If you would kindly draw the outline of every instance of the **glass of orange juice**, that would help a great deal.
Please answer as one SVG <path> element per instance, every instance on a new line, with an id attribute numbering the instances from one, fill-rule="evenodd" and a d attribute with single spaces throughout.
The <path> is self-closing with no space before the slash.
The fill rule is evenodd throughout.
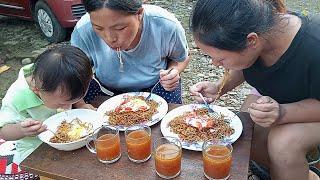
<path id="1" fill-rule="evenodd" d="M 139 163 L 147 161 L 151 156 L 151 149 L 152 151 L 151 142 L 151 130 L 149 126 L 145 125 L 133 125 L 135 126 L 128 127 L 125 131 L 125 137 L 128 155 L 129 159 L 134 162 Z"/>
<path id="2" fill-rule="evenodd" d="M 173 137 L 166 136 L 164 137 L 158 138 L 154 143 L 154 153 L 156 172 L 159 176 L 166 179 L 170 179 L 175 177 L 179 175 L 181 170 L 182 149 L 180 148 L 182 147 L 180 142 L 177 138 Z"/>
<path id="3" fill-rule="evenodd" d="M 208 179 L 213 180 L 224 180 L 229 178 L 232 160 L 232 154 L 233 148 L 231 144 L 220 141 L 205 141 L 203 145 L 202 151 L 203 155 L 203 162 L 204 174 Z"/>
<path id="4" fill-rule="evenodd" d="M 97 156 L 98 160 L 103 163 L 111 163 L 115 162 L 119 159 L 121 155 L 120 142 L 119 132 L 118 128 L 112 126 L 106 125 L 104 125 L 94 131 L 93 135 L 89 136 L 87 140 L 86 146 L 89 150 L 91 152 L 98 155 Z M 92 141 L 94 144 L 94 146 L 92 146 Z"/>

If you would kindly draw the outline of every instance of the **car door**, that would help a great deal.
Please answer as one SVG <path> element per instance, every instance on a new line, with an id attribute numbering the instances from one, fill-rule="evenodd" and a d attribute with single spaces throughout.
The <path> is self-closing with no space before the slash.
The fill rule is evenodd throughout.
<path id="1" fill-rule="evenodd" d="M 0 0 L 0 14 L 10 16 L 15 16 L 29 19 L 32 18 L 31 10 L 30 5 L 30 0 Z"/>

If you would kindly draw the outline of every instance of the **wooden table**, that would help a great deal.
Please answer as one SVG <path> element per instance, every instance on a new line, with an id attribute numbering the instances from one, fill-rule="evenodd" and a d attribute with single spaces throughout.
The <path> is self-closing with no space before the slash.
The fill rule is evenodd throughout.
<path id="1" fill-rule="evenodd" d="M 154 159 L 150 158 L 147 162 L 139 164 L 133 163 L 128 159 L 125 145 L 124 134 L 120 133 L 121 139 L 122 156 L 118 162 L 106 165 L 101 163 L 97 160 L 96 155 L 89 152 L 86 147 L 73 151 L 66 152 L 57 150 L 44 143 L 22 162 L 21 165 L 22 169 L 47 177 L 55 179 L 106 179 L 110 179 L 114 180 L 119 179 L 160 179 L 156 174 L 155 170 Z M 233 154 L 233 160 L 230 179 L 241 180 L 246 180 L 247 178 L 250 154 L 252 135 L 253 125 L 248 114 L 246 113 L 238 113 L 238 115 L 242 121 L 244 128 L 241 136 L 233 145 L 234 149 Z M 184 179 L 188 180 L 193 179 L 204 179 L 202 161 L 202 153 L 188 150 L 183 150 L 183 155 L 181 173 L 176 179 Z M 162 136 L 160 129 L 160 122 L 152 127 L 152 138 L 155 139 Z M 169 104 L 169 111 L 180 105 Z"/>

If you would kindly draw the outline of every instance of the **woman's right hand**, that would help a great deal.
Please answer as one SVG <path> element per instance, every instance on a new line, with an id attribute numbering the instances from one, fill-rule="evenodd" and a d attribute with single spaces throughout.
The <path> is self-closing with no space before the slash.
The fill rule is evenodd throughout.
<path id="1" fill-rule="evenodd" d="M 213 102 L 217 97 L 218 96 L 219 86 L 217 83 L 213 83 L 208 81 L 201 81 L 203 82 L 199 82 L 194 85 L 190 87 L 190 92 L 193 97 L 194 95 L 195 100 L 199 102 L 203 102 L 203 101 L 199 95 L 200 92 L 203 96 L 204 96 L 205 100 L 209 103 Z"/>
<path id="2" fill-rule="evenodd" d="M 20 125 L 20 129 L 23 135 L 26 136 L 34 136 L 39 134 L 47 129 L 46 125 L 43 125 L 43 122 L 34 120 L 30 118 L 25 119 L 27 120 L 21 122 Z"/>

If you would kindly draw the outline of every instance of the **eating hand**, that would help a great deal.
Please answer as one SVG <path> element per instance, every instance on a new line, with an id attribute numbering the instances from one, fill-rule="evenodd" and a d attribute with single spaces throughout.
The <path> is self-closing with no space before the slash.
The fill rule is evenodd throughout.
<path id="1" fill-rule="evenodd" d="M 75 107 L 78 109 L 90 109 L 95 111 L 98 109 L 93 106 L 93 105 L 85 103 L 86 104 L 83 104 L 79 106 Z"/>
<path id="2" fill-rule="evenodd" d="M 172 91 L 176 89 L 179 85 L 180 75 L 179 76 L 179 71 L 177 69 L 173 68 L 170 72 L 169 68 L 168 70 L 160 70 L 160 82 L 163 87 L 166 91 Z"/>
<path id="3" fill-rule="evenodd" d="M 204 97 L 205 100 L 209 103 L 213 102 L 217 97 L 218 95 L 219 86 L 217 84 L 207 81 L 201 81 L 203 82 L 199 82 L 190 87 L 189 92 L 190 90 L 191 95 L 194 96 L 195 100 L 199 102 L 203 102 L 203 101 L 199 95 L 200 92 Z"/>
<path id="4" fill-rule="evenodd" d="M 252 103 L 248 109 L 250 116 L 254 122 L 263 127 L 269 127 L 274 124 L 280 117 L 280 108 L 281 108 L 279 103 L 270 97 L 266 96 L 263 96 L 258 99 L 257 99 L 256 103 Z"/>
<path id="5" fill-rule="evenodd" d="M 73 104 L 73 107 L 77 109 L 88 109 L 95 110 L 96 112 L 97 108 L 96 109 L 93 105 L 85 103 L 85 101 L 83 99 L 77 102 L 78 103 Z"/>
<path id="6" fill-rule="evenodd" d="M 43 125 L 43 122 L 34 120 L 30 118 L 28 118 L 24 121 L 20 122 L 20 129 L 23 135 L 26 136 L 32 136 L 37 135 L 46 130 L 46 125 Z"/>

